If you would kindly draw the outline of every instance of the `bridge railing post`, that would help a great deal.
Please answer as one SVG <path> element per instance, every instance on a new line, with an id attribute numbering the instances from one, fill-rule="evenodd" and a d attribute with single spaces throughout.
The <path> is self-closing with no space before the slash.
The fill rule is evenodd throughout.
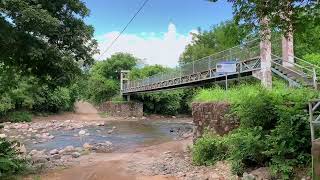
<path id="1" fill-rule="evenodd" d="M 208 63 L 209 78 L 210 77 L 212 77 L 211 68 L 211 56 L 209 56 Z"/>
<path id="2" fill-rule="evenodd" d="M 192 71 L 194 75 L 195 72 L 194 61 L 192 62 L 193 66 L 193 71 Z"/>

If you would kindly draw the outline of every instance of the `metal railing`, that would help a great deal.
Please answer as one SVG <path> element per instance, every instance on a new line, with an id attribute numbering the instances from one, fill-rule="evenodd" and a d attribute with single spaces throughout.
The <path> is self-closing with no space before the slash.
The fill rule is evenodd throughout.
<path id="1" fill-rule="evenodd" d="M 133 90 L 133 89 L 137 90 L 139 86 L 140 88 L 158 83 L 164 82 L 166 81 L 175 79 L 180 78 L 181 84 L 183 80 L 192 76 L 197 76 L 195 75 L 203 73 L 203 77 L 207 72 L 207 76 L 213 77 L 214 73 L 214 69 L 215 69 L 218 62 L 223 61 L 234 61 L 239 62 L 238 65 L 239 67 L 242 66 L 245 68 L 250 66 L 250 59 L 256 59 L 259 57 L 260 53 L 259 39 L 254 39 L 254 40 L 246 42 L 240 45 L 200 59 L 189 63 L 183 64 L 173 69 L 163 73 L 157 74 L 147 78 L 135 80 L 133 80 L 123 85 L 123 92 L 125 93 Z M 261 63 L 256 61 L 254 65 L 260 64 Z M 191 77 L 193 78 L 197 78 L 199 77 Z"/>
<path id="2" fill-rule="evenodd" d="M 127 84 L 123 84 L 122 93 L 127 93 L 159 89 L 171 86 L 175 86 L 207 79 L 230 75 L 230 74 L 220 74 L 216 72 L 216 66 L 218 62 L 225 61 L 235 61 L 237 66 L 237 71 L 233 74 L 259 70 L 261 65 L 260 56 L 260 39 L 256 39 L 243 43 L 240 45 L 214 54 L 186 64 L 181 64 L 177 67 L 161 73 L 143 79 L 131 80 Z M 314 65 L 300 58 L 294 57 L 295 62 L 285 62 L 286 66 L 279 54 L 281 47 L 278 39 L 274 39 L 273 42 L 272 48 L 277 55 L 272 54 L 272 65 L 280 67 L 286 71 L 290 71 L 290 75 L 294 74 L 295 75 L 294 79 L 283 72 L 278 72 L 282 77 L 297 85 L 297 84 L 308 85 L 312 85 L 317 89 L 317 71 L 320 71 L 320 67 Z M 273 71 L 277 71 L 274 68 Z"/>

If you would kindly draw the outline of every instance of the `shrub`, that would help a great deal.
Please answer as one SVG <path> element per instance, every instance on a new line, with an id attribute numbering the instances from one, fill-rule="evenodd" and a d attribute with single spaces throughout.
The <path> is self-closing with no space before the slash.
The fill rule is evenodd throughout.
<path id="1" fill-rule="evenodd" d="M 179 111 L 181 104 L 181 103 L 183 92 L 182 90 L 173 90 L 175 91 L 165 92 L 160 92 L 150 93 L 138 95 L 134 97 L 133 98 L 144 103 L 144 111 L 147 113 L 163 114 L 170 115 L 176 115 Z"/>
<path id="2" fill-rule="evenodd" d="M 225 145 L 228 149 L 228 158 L 231 162 L 233 172 L 240 175 L 248 168 L 269 165 L 274 176 L 281 179 L 291 179 L 294 174 L 295 168 L 308 165 L 311 159 L 310 150 L 311 145 L 309 124 L 308 123 L 308 100 L 319 98 L 319 92 L 306 88 L 290 88 L 278 81 L 274 81 L 274 86 L 272 90 L 266 90 L 257 85 L 238 86 L 227 91 L 217 88 L 209 90 L 202 90 L 195 98 L 196 101 L 227 101 L 232 104 L 231 109 L 232 115 L 237 116 L 240 120 L 240 128 L 232 133 L 224 137 Z"/>
<path id="3" fill-rule="evenodd" d="M 89 79 L 88 88 L 88 99 L 92 102 L 96 104 L 99 104 L 105 101 L 109 100 L 119 92 L 119 88 L 120 86 L 118 81 L 107 79 L 103 77 L 92 77 Z"/>
<path id="4" fill-rule="evenodd" d="M 217 161 L 224 159 L 226 153 L 226 149 L 221 140 L 221 137 L 215 136 L 206 135 L 197 140 L 192 149 L 192 159 L 194 164 L 199 165 L 211 165 L 215 163 Z"/>
<path id="5" fill-rule="evenodd" d="M 37 96 L 35 96 L 35 103 L 33 106 L 33 110 L 37 112 L 51 112 L 55 113 L 61 111 L 68 111 L 73 109 L 74 103 L 77 98 L 72 93 L 70 89 L 66 87 L 58 87 L 52 90 L 47 86 L 42 86 L 38 91 Z"/>
<path id="6" fill-rule="evenodd" d="M 4 115 L 10 110 L 13 108 L 13 105 L 10 97 L 6 94 L 5 94 L 1 96 L 0 99 L 0 117 Z"/>
<path id="7" fill-rule="evenodd" d="M 262 153 L 265 151 L 264 138 L 261 127 L 252 128 L 248 129 L 241 128 L 237 130 L 228 136 L 225 137 L 225 141 L 228 148 L 228 160 L 231 160 L 232 171 L 234 174 L 241 175 L 243 174 L 246 168 L 251 167 L 263 166 L 268 158 Z"/>
<path id="8" fill-rule="evenodd" d="M 75 99 L 71 99 L 70 92 L 68 88 L 61 87 L 57 87 L 52 93 L 50 93 L 47 100 L 48 106 L 51 112 L 55 112 L 71 110 L 73 106 L 74 101 L 71 101 Z"/>
<path id="9" fill-rule="evenodd" d="M 32 116 L 29 112 L 23 111 L 17 111 L 15 112 L 11 112 L 7 115 L 9 116 L 7 117 L 10 122 L 31 122 L 32 118 Z"/>
<path id="10" fill-rule="evenodd" d="M 2 138 L 0 138 L 0 180 L 1 178 L 1 177 L 6 178 L 9 176 L 17 174 L 22 172 L 26 169 L 27 165 L 27 161 L 26 160 L 19 157 L 19 152 L 13 147 L 18 143 L 16 142 L 12 142 Z"/>

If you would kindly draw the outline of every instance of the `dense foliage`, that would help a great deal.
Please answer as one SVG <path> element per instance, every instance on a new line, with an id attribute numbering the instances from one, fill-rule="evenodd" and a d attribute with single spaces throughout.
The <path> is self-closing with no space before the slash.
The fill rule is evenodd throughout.
<path id="1" fill-rule="evenodd" d="M 274 88 L 271 92 L 257 85 L 249 85 L 237 87 L 226 91 L 216 88 L 209 90 L 203 90 L 195 97 L 195 101 L 205 102 L 224 101 L 229 102 L 232 106 L 230 115 L 235 116 L 240 120 L 240 128 L 225 136 L 218 139 L 215 137 L 205 136 L 199 142 L 209 142 L 205 144 L 195 143 L 195 149 L 202 148 L 196 146 L 208 146 L 212 144 L 210 139 L 220 140 L 214 144 L 222 144 L 221 146 L 226 148 L 227 156 L 220 156 L 221 153 L 211 154 L 207 150 L 199 151 L 202 153 L 194 153 L 193 156 L 197 157 L 201 155 L 208 158 L 200 161 L 195 161 L 196 164 L 207 164 L 208 161 L 225 158 L 231 162 L 232 170 L 235 174 L 241 175 L 248 168 L 263 166 L 269 166 L 274 176 L 283 179 L 289 179 L 295 174 L 295 168 L 308 166 L 310 162 L 310 132 L 308 120 L 307 103 L 311 99 L 320 97 L 317 92 L 307 88 L 295 89 L 289 88 L 277 81 Z"/>
<path id="2" fill-rule="evenodd" d="M 92 55 L 97 52 L 97 44 L 93 37 L 93 27 L 85 24 L 83 19 L 89 15 L 89 11 L 83 2 L 79 0 L 45 1 L 19 0 L 4 0 L 0 2 L 0 92 L 0 118 L 9 115 L 8 119 L 13 119 L 17 121 L 29 119 L 26 113 L 15 114 L 10 112 L 17 110 L 20 111 L 32 111 L 37 112 L 41 111 L 54 112 L 69 110 L 73 109 L 73 103 L 78 97 L 78 91 L 74 83 L 83 75 L 83 70 L 94 62 Z"/>
<path id="3" fill-rule="evenodd" d="M 221 51 L 239 45 L 246 35 L 245 31 L 242 31 L 237 24 L 233 21 L 227 21 L 220 24 L 213 26 L 211 30 L 207 31 L 203 31 L 202 32 L 200 28 L 198 33 L 193 33 L 192 40 L 191 44 L 188 45 L 185 50 L 180 57 L 180 64 L 191 62 Z"/>
<path id="4" fill-rule="evenodd" d="M 94 103 L 98 104 L 108 100 L 117 95 L 119 95 L 120 89 L 120 70 L 130 70 L 137 65 L 139 60 L 131 55 L 126 53 L 119 53 L 113 55 L 105 60 L 96 62 L 90 70 L 88 80 L 87 78 L 86 90 L 84 97 Z"/>
<path id="5" fill-rule="evenodd" d="M 140 94 L 133 96 L 133 99 L 143 102 L 144 108 L 145 113 L 150 113 L 170 115 L 175 115 L 179 113 L 186 113 L 190 110 L 187 104 L 191 98 L 193 91 L 187 90 L 178 89 L 176 90 L 166 91 L 160 92 L 146 93 Z M 132 80 L 139 79 L 147 77 L 160 73 L 165 73 L 173 69 L 168 68 L 160 65 L 149 65 L 142 68 L 135 68 L 131 71 L 130 75 Z"/>
<path id="6" fill-rule="evenodd" d="M 19 157 L 19 151 L 14 148 L 17 144 L 16 142 L 12 142 L 2 138 L 0 138 L 0 179 L 3 178 L 8 178 L 12 175 L 16 175 L 19 173 L 23 172 L 27 167 L 27 162 L 26 160 Z"/>

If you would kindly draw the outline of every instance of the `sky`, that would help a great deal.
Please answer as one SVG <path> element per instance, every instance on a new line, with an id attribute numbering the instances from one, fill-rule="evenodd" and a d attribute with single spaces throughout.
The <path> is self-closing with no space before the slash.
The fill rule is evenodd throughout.
<path id="1" fill-rule="evenodd" d="M 226 0 L 221 0 L 216 3 L 211 3 L 205 0 L 150 0 L 138 15 L 112 47 L 112 48 L 105 52 L 107 48 L 142 4 L 144 0 L 83 0 L 91 11 L 90 16 L 85 19 L 86 23 L 94 26 L 95 30 L 95 37 L 99 43 L 100 54 L 94 57 L 99 60 L 109 57 L 113 54 L 119 52 L 123 52 L 130 53 L 136 57 L 143 60 L 147 64 L 160 64 L 166 66 L 172 67 L 176 66 L 181 54 L 192 39 L 190 32 L 197 32 L 198 27 L 204 30 L 207 30 L 214 25 L 218 24 L 226 20 L 232 19 L 232 9 L 231 4 L 226 2 Z"/>

